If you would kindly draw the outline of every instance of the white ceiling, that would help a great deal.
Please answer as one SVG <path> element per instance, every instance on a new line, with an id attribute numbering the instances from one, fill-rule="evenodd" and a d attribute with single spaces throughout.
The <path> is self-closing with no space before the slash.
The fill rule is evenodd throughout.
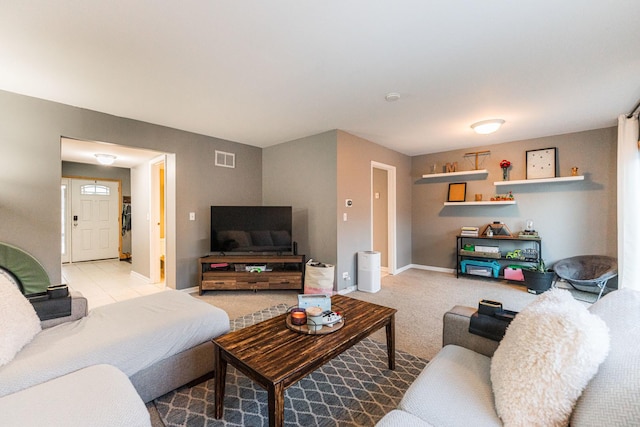
<path id="1" fill-rule="evenodd" d="M 257 146 L 263 147 L 338 128 L 409 155 L 428 153 L 613 126 L 618 115 L 629 112 L 640 97 L 640 23 L 637 0 L 488 0 L 322 0 L 192 0 L 169 2 L 134 0 L 87 1 L 67 0 L 3 0 L 0 6 L 0 89 Z M 469 126 L 472 122 L 497 117 L 507 122 L 496 135 L 474 135 Z M 384 98 L 388 92 L 400 92 L 401 100 L 389 103 Z"/>

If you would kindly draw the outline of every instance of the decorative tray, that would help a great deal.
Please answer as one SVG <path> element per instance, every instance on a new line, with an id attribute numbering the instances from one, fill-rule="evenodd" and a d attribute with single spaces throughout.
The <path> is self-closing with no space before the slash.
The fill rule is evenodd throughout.
<path id="1" fill-rule="evenodd" d="M 302 325 L 298 326 L 291 323 L 291 314 L 287 312 L 286 321 L 286 326 L 290 329 L 294 331 L 302 334 L 313 335 L 322 335 L 329 334 L 335 332 L 343 327 L 345 323 L 344 317 L 338 322 L 331 326 L 323 325 L 319 330 L 315 331 L 310 330 L 306 323 Z"/>

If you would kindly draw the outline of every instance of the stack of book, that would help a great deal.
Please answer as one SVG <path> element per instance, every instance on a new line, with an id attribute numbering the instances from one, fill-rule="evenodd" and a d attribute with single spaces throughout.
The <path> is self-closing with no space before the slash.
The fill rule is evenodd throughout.
<path id="1" fill-rule="evenodd" d="M 525 231 L 527 230 L 519 232 L 518 237 L 521 238 L 528 238 L 535 239 L 539 238 L 538 232 L 534 231 Z"/>
<path id="2" fill-rule="evenodd" d="M 461 229 L 461 236 L 470 237 L 478 237 L 479 235 L 479 229 L 478 227 L 464 226 Z"/>

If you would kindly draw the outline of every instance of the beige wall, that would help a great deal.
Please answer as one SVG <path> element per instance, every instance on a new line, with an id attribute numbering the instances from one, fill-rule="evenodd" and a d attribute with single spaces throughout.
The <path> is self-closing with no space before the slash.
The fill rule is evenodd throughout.
<path id="1" fill-rule="evenodd" d="M 462 226 L 483 226 L 493 221 L 503 221 L 514 233 L 524 228 L 526 219 L 531 218 L 542 239 L 543 258 L 549 263 L 571 256 L 586 254 L 616 255 L 616 128 L 609 128 L 474 148 L 470 150 L 459 150 L 413 157 L 413 204 L 412 208 L 413 230 L 413 263 L 426 266 L 448 268 L 455 268 L 455 238 Z M 467 183 L 467 201 L 471 201 L 475 193 L 483 194 L 485 199 L 499 193 L 513 192 L 517 204 L 512 206 L 442 206 L 447 197 L 449 180 L 424 181 L 419 178 L 430 172 L 430 165 L 458 161 L 459 170 L 473 170 L 472 160 L 464 157 L 466 151 L 491 150 L 491 155 L 481 159 L 480 169 L 487 169 L 489 173 L 486 179 L 460 178 Z M 512 161 L 509 180 L 526 179 L 526 150 L 556 147 L 558 154 L 558 171 L 560 176 L 569 176 L 573 166 L 579 167 L 579 173 L 585 175 L 584 181 L 551 184 L 547 183 L 521 186 L 495 187 L 492 182 L 502 180 L 502 171 L 499 166 L 501 159 Z"/>
<path id="2" fill-rule="evenodd" d="M 298 244 L 298 253 L 321 262 L 335 264 L 337 257 L 336 253 L 337 239 L 335 214 L 336 170 L 336 131 L 331 131 L 269 147 L 263 150 L 263 204 L 268 205 L 284 205 L 293 207 L 293 238 Z"/>
<path id="3" fill-rule="evenodd" d="M 411 157 L 402 154 L 342 131 L 338 131 L 338 151 L 337 168 L 338 178 L 336 219 L 338 223 L 338 259 L 336 267 L 339 290 L 356 284 L 357 252 L 373 249 L 372 232 L 371 190 L 372 178 L 371 161 L 396 167 L 396 267 L 401 268 L 411 264 L 411 243 L 412 239 L 411 220 Z M 348 272 L 352 280 L 349 282 L 342 279 L 342 272 Z M 345 199 L 353 199 L 352 208 L 345 208 Z M 343 222 L 343 213 L 347 213 L 348 220 Z"/>
<path id="4" fill-rule="evenodd" d="M 4 119 L 0 130 L 0 145 L 2 152 L 0 159 L 0 240 L 26 250 L 42 263 L 53 283 L 61 283 L 60 228 L 60 189 L 61 169 L 60 136 L 112 143 L 176 154 L 176 210 L 176 288 L 181 289 L 196 286 L 197 258 L 209 252 L 209 206 L 213 204 L 260 204 L 262 200 L 262 150 L 255 147 L 200 135 L 6 92 L 0 90 L 0 113 Z M 236 153 L 236 169 L 214 167 L 214 153 L 215 149 Z M 196 221 L 188 221 L 188 212 L 196 212 Z"/>

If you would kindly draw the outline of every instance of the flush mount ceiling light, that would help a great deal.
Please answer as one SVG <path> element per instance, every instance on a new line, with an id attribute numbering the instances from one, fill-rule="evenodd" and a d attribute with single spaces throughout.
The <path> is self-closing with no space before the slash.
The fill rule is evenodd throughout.
<path id="1" fill-rule="evenodd" d="M 96 157 L 98 162 L 103 165 L 112 165 L 116 159 L 117 158 L 115 155 L 105 154 L 95 154 L 95 158 Z"/>
<path id="2" fill-rule="evenodd" d="M 505 120 L 499 119 L 489 119 L 491 120 L 486 120 L 474 123 L 470 126 L 476 133 L 481 134 L 489 134 L 494 132 L 498 130 L 505 122 Z"/>
<path id="3" fill-rule="evenodd" d="M 388 93 L 385 97 L 385 100 L 389 102 L 393 102 L 399 100 L 401 96 L 400 94 L 395 92 L 390 92 L 392 93 Z"/>

